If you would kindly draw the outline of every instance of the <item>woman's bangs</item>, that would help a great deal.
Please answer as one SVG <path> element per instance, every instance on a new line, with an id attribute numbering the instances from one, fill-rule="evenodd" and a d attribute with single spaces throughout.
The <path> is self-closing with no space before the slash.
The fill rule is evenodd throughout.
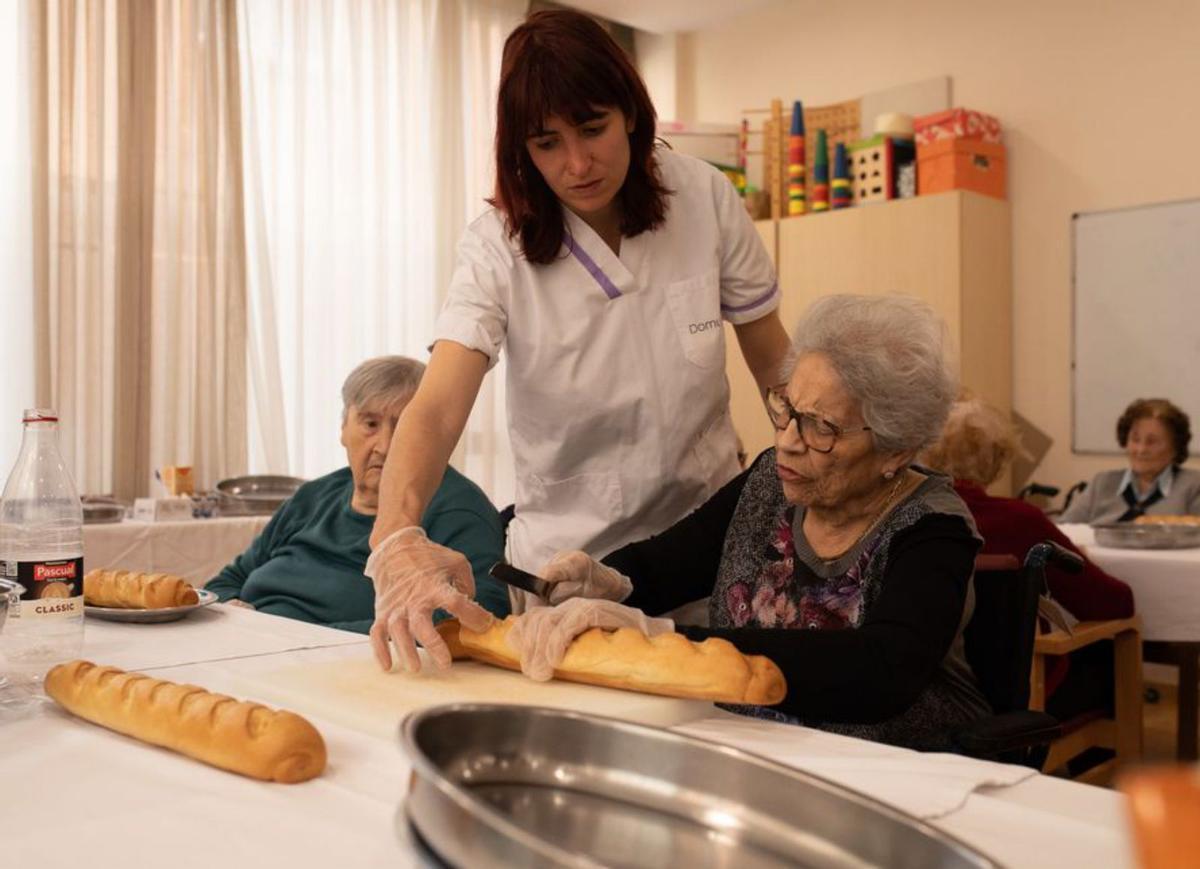
<path id="1" fill-rule="evenodd" d="M 556 62 L 530 64 L 528 79 L 517 91 L 523 94 L 523 118 L 526 138 L 535 136 L 544 131 L 546 122 L 552 115 L 562 118 L 574 125 L 580 125 L 598 117 L 608 108 L 625 108 L 620 95 L 603 79 L 579 65 Z"/>

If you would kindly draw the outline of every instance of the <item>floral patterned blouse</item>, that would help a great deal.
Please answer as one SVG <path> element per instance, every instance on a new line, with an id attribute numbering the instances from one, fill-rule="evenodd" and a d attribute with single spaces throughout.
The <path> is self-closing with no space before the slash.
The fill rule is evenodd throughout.
<path id="1" fill-rule="evenodd" d="M 860 541 L 836 559 L 826 561 L 814 553 L 803 533 L 804 508 L 787 503 L 775 469 L 774 450 L 769 450 L 700 509 L 660 535 L 617 551 L 604 560 L 632 578 L 635 590 L 626 602 L 655 615 L 710 593 L 709 626 L 679 628 L 694 639 L 717 635 L 731 640 L 746 654 L 766 654 L 781 667 L 790 687 L 787 698 L 777 707 L 737 707 L 734 711 L 921 749 L 947 749 L 952 729 L 991 713 L 965 660 L 962 633 L 973 609 L 972 577 L 974 557 L 980 542 L 969 513 L 946 476 L 915 467 L 925 477 L 915 490 L 890 508 Z"/>

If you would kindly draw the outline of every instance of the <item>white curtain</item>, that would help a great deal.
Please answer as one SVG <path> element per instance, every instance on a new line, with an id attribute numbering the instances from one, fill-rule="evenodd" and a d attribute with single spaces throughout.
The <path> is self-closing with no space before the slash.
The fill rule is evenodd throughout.
<path id="1" fill-rule="evenodd" d="M 0 3 L 0 93 L 11 97 L 0 101 L 0 129 L 9 133 L 0 137 L 0 325 L 4 335 L 0 343 L 0 488 L 14 464 L 22 432 L 19 413 L 34 402 L 34 335 L 31 212 L 32 205 L 31 174 L 29 43 L 27 22 L 28 6 L 26 1 Z"/>
<path id="2" fill-rule="evenodd" d="M 30 4 L 26 32 L 31 47 L 32 215 L 36 381 L 37 399 L 60 410 L 64 450 L 81 492 L 113 492 L 127 498 L 150 492 L 154 469 L 164 464 L 191 464 L 202 487 L 245 470 L 245 308 L 236 27 L 233 0 L 175 0 L 171 2 L 39 0 Z"/>
<path id="3" fill-rule="evenodd" d="M 502 42 L 523 16 L 525 0 L 330 0 L 321 4 L 278 0 L 240 0 L 244 152 L 248 269 L 250 405 L 250 461 L 252 470 L 315 477 L 346 463 L 338 438 L 341 381 L 357 363 L 371 356 L 398 352 L 423 360 L 451 270 L 456 242 L 493 187 L 490 163 L 496 87 Z M 500 371 L 488 377 L 457 464 L 502 505 L 512 498 L 511 458 L 507 451 Z"/>

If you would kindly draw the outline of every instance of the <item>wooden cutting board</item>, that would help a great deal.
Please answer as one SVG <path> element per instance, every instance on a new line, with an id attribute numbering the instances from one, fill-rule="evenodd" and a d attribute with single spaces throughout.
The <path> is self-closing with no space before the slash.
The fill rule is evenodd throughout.
<path id="1" fill-rule="evenodd" d="M 400 670 L 384 674 L 368 654 L 361 657 L 294 666 L 254 674 L 254 698 L 326 719 L 365 734 L 388 739 L 394 738 L 400 721 L 407 713 L 429 706 L 459 702 L 504 703 L 561 708 L 663 727 L 673 726 L 713 715 L 713 704 L 703 701 L 679 699 L 559 681 L 539 683 L 513 672 L 470 661 L 456 661 L 448 671 L 410 674 Z"/>

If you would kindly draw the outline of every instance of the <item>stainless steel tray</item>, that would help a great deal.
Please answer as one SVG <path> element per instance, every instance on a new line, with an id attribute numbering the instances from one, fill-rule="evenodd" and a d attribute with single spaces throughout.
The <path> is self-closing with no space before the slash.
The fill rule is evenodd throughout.
<path id="1" fill-rule="evenodd" d="M 221 497 L 216 510 L 222 515 L 248 515 L 271 514 L 306 481 L 299 478 L 275 475 L 252 475 L 221 480 L 215 488 Z"/>
<path id="2" fill-rule="evenodd" d="M 116 503 L 84 502 L 82 506 L 84 524 L 107 524 L 122 522 L 125 516 L 125 506 Z"/>
<path id="3" fill-rule="evenodd" d="M 1200 526 L 1158 523 L 1135 524 L 1130 522 L 1097 523 L 1093 525 L 1096 544 L 1104 547 L 1139 549 L 1168 549 L 1200 547 Z"/>
<path id="4" fill-rule="evenodd" d="M 400 726 L 400 739 L 414 766 L 408 796 L 397 814 L 398 835 L 411 841 L 411 832 L 441 860 L 455 867 L 666 867 L 873 867 L 991 867 L 997 864 L 965 844 L 916 819 L 818 777 L 733 749 L 656 728 L 562 710 L 487 704 L 451 704 L 411 713 Z"/>

